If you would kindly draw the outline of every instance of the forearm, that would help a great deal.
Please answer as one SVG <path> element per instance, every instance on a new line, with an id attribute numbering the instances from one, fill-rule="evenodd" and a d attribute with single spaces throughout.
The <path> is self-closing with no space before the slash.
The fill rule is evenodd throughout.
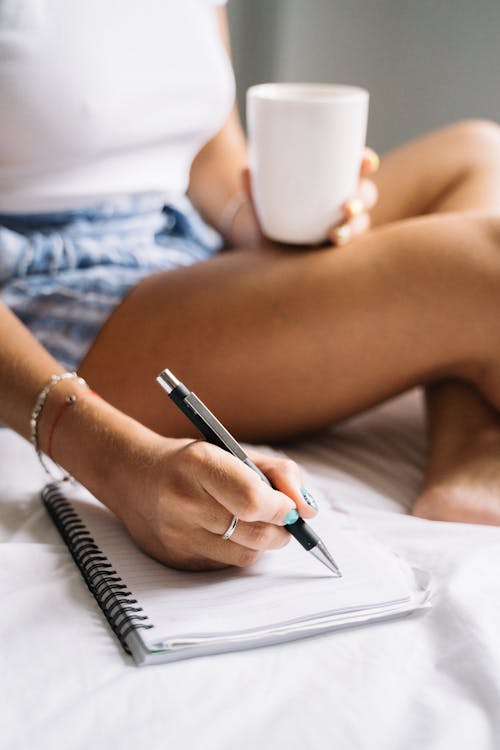
<path id="1" fill-rule="evenodd" d="M 198 570 L 234 565 L 247 566 L 256 561 L 260 550 L 279 548 L 289 540 L 288 534 L 280 527 L 290 510 L 296 507 L 305 519 L 315 513 L 302 497 L 300 471 L 289 463 L 267 457 L 254 458 L 280 491 L 273 490 L 235 457 L 203 442 L 162 437 L 108 404 L 76 379 L 66 378 L 53 385 L 40 413 L 38 436 L 40 448 L 46 452 L 49 445 L 52 457 L 122 520 L 136 543 L 151 556 L 173 567 Z M 16 317 L 0 302 L 0 419 L 28 439 L 30 431 L 30 418 L 37 396 L 54 374 L 64 373 L 64 368 L 46 352 Z M 233 515 L 244 520 L 230 545 L 219 538 Z M 244 526 L 249 526 L 257 521 L 267 534 L 256 543 L 256 533 L 244 534 Z M 70 393 L 77 398 L 67 402 Z"/>
<path id="2" fill-rule="evenodd" d="M 229 246 L 252 246 L 261 237 L 250 200 L 241 201 L 244 191 L 242 176 L 248 165 L 247 142 L 235 104 L 222 128 L 205 146 L 199 153 L 192 164 L 188 194 L 193 203 L 204 219 L 221 233 Z M 221 38 L 229 57 L 231 57 L 229 34 L 225 9 L 219 7 L 217 14 Z"/>
<path id="3" fill-rule="evenodd" d="M 189 194 L 190 198 L 205 220 L 220 231 L 220 220 L 229 201 L 242 190 L 241 177 L 242 170 L 247 166 L 247 153 L 246 140 L 235 104 L 222 128 L 205 146 L 199 153 L 193 163 L 190 176 Z M 216 13 L 220 36 L 229 58 L 231 59 L 229 31 L 225 8 L 217 8 Z"/>
<path id="4" fill-rule="evenodd" d="M 0 302 L 0 421 L 9 426 L 25 438 L 29 438 L 31 414 L 37 395 L 53 374 L 63 373 L 64 369 L 39 343 L 12 312 Z"/>
<path id="5" fill-rule="evenodd" d="M 180 441 L 161 437 L 94 394 L 88 391 L 81 391 L 73 407 L 64 408 L 63 416 L 58 422 L 51 441 L 51 455 L 55 461 L 85 486 L 117 515 L 122 518 L 133 487 L 138 500 L 149 497 L 160 462 Z M 64 394 L 60 392 L 48 403 L 45 418 L 41 425 L 41 447 L 47 447 L 48 433 L 60 408 Z M 74 392 L 70 381 L 64 384 L 66 392 Z"/>
<path id="6" fill-rule="evenodd" d="M 88 389 L 72 378 L 58 382 L 49 393 L 39 419 L 39 446 L 46 453 L 51 429 L 67 395 L 76 395 L 77 399 L 74 405 L 64 409 L 53 436 L 52 456 L 62 466 L 116 511 L 116 490 L 112 495 L 105 490 L 109 485 L 119 486 L 125 463 L 127 469 L 144 461 L 157 443 L 157 436 L 142 425 L 112 407 L 103 400 L 92 395 Z M 53 375 L 64 372 L 64 367 L 49 354 L 10 310 L 0 302 L 0 422 L 6 424 L 26 439 L 30 439 L 30 419 L 37 396 Z"/>
<path id="7" fill-rule="evenodd" d="M 242 174 L 248 165 L 246 141 L 241 127 L 236 109 L 234 108 L 223 127 L 212 140 L 207 143 L 194 160 L 190 173 L 189 196 L 195 206 L 207 223 L 224 233 L 223 221 L 225 209 L 232 199 L 243 193 Z"/>

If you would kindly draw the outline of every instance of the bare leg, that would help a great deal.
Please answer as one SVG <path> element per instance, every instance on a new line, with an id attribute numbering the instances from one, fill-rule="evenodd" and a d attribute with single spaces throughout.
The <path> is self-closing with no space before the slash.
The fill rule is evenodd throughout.
<path id="1" fill-rule="evenodd" d="M 454 376 L 473 381 L 496 406 L 500 406 L 500 337 L 497 324 L 500 307 L 500 221 L 488 217 L 451 215 L 410 220 L 375 229 L 343 251 L 286 252 L 239 251 L 218 257 L 206 263 L 150 277 L 139 284 L 107 322 L 81 367 L 82 374 L 112 403 L 157 430 L 172 435 L 188 434 L 185 418 L 166 402 L 153 377 L 166 365 L 188 381 L 242 439 L 273 440 L 307 431 L 346 417 L 414 385 Z"/>
<path id="2" fill-rule="evenodd" d="M 413 514 L 436 520 L 442 520 L 500 524 L 500 420 L 497 412 L 467 385 L 453 381 L 428 387 L 427 391 L 428 413 L 428 430 L 431 447 L 423 491 L 413 507 Z"/>
<path id="3" fill-rule="evenodd" d="M 498 174 L 500 167 L 500 126 L 494 123 L 479 121 L 468 121 L 448 127 L 407 144 L 384 157 L 379 173 L 374 178 L 378 184 L 380 192 L 380 200 L 373 212 L 374 225 L 378 226 L 414 216 L 438 212 L 472 211 L 476 210 L 500 214 L 500 191 Z"/>
<path id="4" fill-rule="evenodd" d="M 185 420 L 166 404 L 154 383 L 154 375 L 166 364 L 192 383 L 236 433 L 249 440 L 271 440 L 295 434 L 343 418 L 415 384 L 456 377 L 473 382 L 486 398 L 475 403 L 492 416 L 486 401 L 500 407 L 497 355 L 499 224 L 492 218 L 448 216 L 402 222 L 381 228 L 336 254 L 325 251 L 286 254 L 236 253 L 193 268 L 155 276 L 142 283 L 111 317 L 83 364 L 82 372 L 109 400 L 161 432 L 184 435 L 190 432 Z M 395 222 L 401 216 L 438 209 L 440 199 L 445 209 L 454 189 L 468 202 L 473 189 L 479 203 L 482 188 L 490 195 L 484 179 L 469 182 L 464 176 L 441 174 L 450 156 L 439 163 L 440 148 L 433 156 L 442 178 L 432 184 L 435 200 L 431 202 L 428 181 L 422 178 L 419 185 L 394 185 L 398 155 L 388 158 L 379 178 L 384 198 L 375 216 L 376 223 Z M 421 144 L 414 144 L 400 153 L 406 162 L 398 174 L 418 173 L 409 153 Z M 437 425 L 452 425 L 449 410 L 434 411 Z M 471 388 L 468 392 L 468 409 L 478 397 Z M 443 394 L 452 394 L 451 386 L 441 386 Z M 485 138 L 496 138 L 491 125 Z"/>
<path id="5" fill-rule="evenodd" d="M 426 394 L 428 415 L 429 459 L 423 490 L 412 511 L 418 515 L 437 519 L 487 522 L 498 523 L 500 519 L 500 423 L 497 414 L 473 386 L 455 381 L 445 381 L 428 386 Z M 378 180 L 382 198 L 374 220 L 381 222 L 427 212 L 486 210 L 492 214 L 500 215 L 500 128 L 494 124 L 481 122 L 466 122 L 431 135 L 396 151 L 385 160 Z"/>

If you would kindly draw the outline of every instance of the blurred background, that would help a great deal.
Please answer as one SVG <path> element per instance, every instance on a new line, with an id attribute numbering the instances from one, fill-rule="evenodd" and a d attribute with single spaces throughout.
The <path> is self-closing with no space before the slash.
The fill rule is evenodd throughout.
<path id="1" fill-rule="evenodd" d="M 359 84 L 367 88 L 371 95 L 368 144 L 382 152 L 410 138 L 449 122 L 465 118 L 478 117 L 500 121 L 500 0 L 352 0 L 229 0 L 228 9 L 232 37 L 233 55 L 239 90 L 240 108 L 244 116 L 244 92 L 250 84 L 269 81 L 311 81 Z"/>

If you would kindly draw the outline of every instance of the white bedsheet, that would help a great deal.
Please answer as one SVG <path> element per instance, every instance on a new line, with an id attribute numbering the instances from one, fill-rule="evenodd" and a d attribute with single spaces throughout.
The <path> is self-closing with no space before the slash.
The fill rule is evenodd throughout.
<path id="1" fill-rule="evenodd" d="M 135 749 L 242 750 L 311 750 L 398 750 L 499 749 L 500 739 L 500 528 L 428 522 L 406 514 L 420 482 L 424 447 L 420 401 L 415 392 L 353 421 L 331 433 L 286 448 L 310 473 L 310 483 L 324 503 L 331 502 L 353 514 L 402 557 L 433 574 L 435 591 L 433 609 L 398 621 L 334 633 L 286 645 L 139 669 L 123 654 L 39 501 L 38 491 L 44 479 L 29 446 L 7 430 L 0 430 L 0 745 L 5 750 Z"/>

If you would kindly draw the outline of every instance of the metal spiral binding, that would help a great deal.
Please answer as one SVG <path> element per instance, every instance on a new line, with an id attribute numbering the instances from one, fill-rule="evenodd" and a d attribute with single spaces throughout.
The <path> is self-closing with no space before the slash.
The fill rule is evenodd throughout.
<path id="1" fill-rule="evenodd" d="M 153 628 L 143 610 L 133 596 L 93 539 L 84 523 L 69 501 L 65 498 L 57 484 L 49 484 L 42 490 L 42 499 L 54 523 L 67 546 L 87 585 L 126 652 L 131 653 L 126 641 L 128 634 L 134 630 Z"/>

